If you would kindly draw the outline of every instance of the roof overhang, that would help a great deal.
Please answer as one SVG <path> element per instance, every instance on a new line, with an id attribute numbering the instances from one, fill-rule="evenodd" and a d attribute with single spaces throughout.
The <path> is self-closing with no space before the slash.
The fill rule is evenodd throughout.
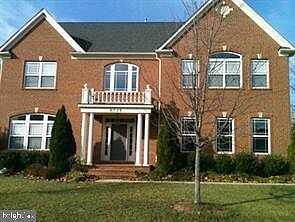
<path id="1" fill-rule="evenodd" d="M 11 53 L 7 51 L 3 51 L 5 52 L 0 52 L 0 59 L 12 58 L 11 57 Z"/>
<path id="2" fill-rule="evenodd" d="M 258 14 L 243 0 L 230 0 L 247 15 L 263 30 L 282 48 L 288 48 L 290 52 L 295 49 L 295 48 L 292 43 L 291 43 L 286 39 Z M 194 20 L 200 17 L 210 9 L 216 2 L 221 1 L 219 0 L 208 0 L 197 10 L 195 14 L 194 14 L 167 40 L 163 45 L 158 48 L 159 51 L 167 49 L 174 43 L 190 28 L 193 23 Z"/>
<path id="3" fill-rule="evenodd" d="M 282 56 L 286 56 L 291 57 L 295 55 L 295 49 L 293 48 L 294 49 L 286 48 L 282 48 L 280 49 L 279 50 L 279 55 Z"/>
<path id="4" fill-rule="evenodd" d="M 70 53 L 73 59 L 124 59 L 122 58 L 129 59 L 135 58 L 146 59 L 155 59 L 156 57 L 156 53 L 154 52 L 87 52 L 83 53 L 79 52 L 74 52 Z"/>
<path id="5" fill-rule="evenodd" d="M 80 52 L 84 52 L 84 51 L 80 46 L 55 20 L 45 9 L 42 9 L 35 15 L 26 23 L 10 38 L 1 46 L 0 51 L 0 52 L 7 51 L 23 38 L 30 30 L 42 20 L 44 19 L 62 36 L 71 46 L 74 50 Z"/>

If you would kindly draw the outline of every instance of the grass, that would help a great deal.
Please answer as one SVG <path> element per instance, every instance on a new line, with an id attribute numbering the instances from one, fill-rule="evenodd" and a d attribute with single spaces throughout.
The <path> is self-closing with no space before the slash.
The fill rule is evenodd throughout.
<path id="1" fill-rule="evenodd" d="M 0 209 L 35 209 L 37 212 L 38 221 L 242 221 L 294 221 L 295 215 L 295 186 L 262 186 L 240 185 L 202 185 L 202 198 L 205 203 L 200 209 L 192 208 L 191 202 L 193 193 L 193 185 L 183 184 L 157 184 L 97 183 L 64 183 L 52 181 L 41 181 L 24 179 L 19 177 L 0 177 Z"/>

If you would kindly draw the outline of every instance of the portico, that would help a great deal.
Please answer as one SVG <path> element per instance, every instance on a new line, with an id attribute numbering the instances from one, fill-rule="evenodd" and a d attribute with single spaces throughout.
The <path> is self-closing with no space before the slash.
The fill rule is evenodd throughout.
<path id="1" fill-rule="evenodd" d="M 80 159 L 88 165 L 93 165 L 93 153 L 94 143 L 93 145 L 94 118 L 97 115 L 101 115 L 103 118 L 102 140 L 100 154 L 101 161 L 107 161 L 134 162 L 135 166 L 149 166 L 149 135 L 150 115 L 153 107 L 151 99 L 151 90 L 148 84 L 143 92 L 118 92 L 96 91 L 93 89 L 89 89 L 86 84 L 82 90 L 82 98 L 79 107 L 82 115 L 81 132 L 81 148 Z"/>

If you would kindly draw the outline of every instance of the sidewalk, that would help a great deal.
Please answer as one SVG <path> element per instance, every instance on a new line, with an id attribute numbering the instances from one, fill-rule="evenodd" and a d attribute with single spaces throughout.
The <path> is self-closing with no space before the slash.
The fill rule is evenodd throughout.
<path id="1" fill-rule="evenodd" d="M 101 183 L 139 183 L 164 184 L 162 183 L 171 184 L 189 184 L 193 185 L 195 183 L 191 181 L 140 181 L 124 180 L 116 179 L 112 179 L 110 180 L 97 180 L 94 182 Z M 201 182 L 201 184 L 208 185 L 245 185 L 264 186 L 295 186 L 295 184 L 281 183 L 255 183 L 251 182 L 251 183 L 225 182 Z"/>

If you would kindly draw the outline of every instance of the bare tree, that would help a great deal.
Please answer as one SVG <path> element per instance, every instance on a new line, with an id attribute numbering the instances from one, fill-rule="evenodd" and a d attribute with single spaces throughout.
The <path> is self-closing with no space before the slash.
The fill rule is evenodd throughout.
<path id="1" fill-rule="evenodd" d="M 223 55 L 227 56 L 225 52 L 229 46 L 226 42 L 226 33 L 233 24 L 234 20 L 228 20 L 227 16 L 231 13 L 232 9 L 222 1 L 217 1 L 211 10 L 201 13 L 191 19 L 191 23 L 187 26 L 185 31 L 186 35 L 183 43 L 178 45 L 176 51 L 185 51 L 189 56 L 189 62 L 182 64 L 182 70 L 185 70 L 186 75 L 182 77 L 182 85 L 188 89 L 184 89 L 176 82 L 172 80 L 170 84 L 174 87 L 173 93 L 179 98 L 181 98 L 181 104 L 190 111 L 189 116 L 193 117 L 196 121 L 182 121 L 177 113 L 175 109 L 171 109 L 171 105 L 165 105 L 165 101 L 159 98 L 162 105 L 161 113 L 174 130 L 183 144 L 186 143 L 194 147 L 195 153 L 195 167 L 194 171 L 195 177 L 195 182 L 194 203 L 198 205 L 201 203 L 200 168 L 200 150 L 205 147 L 217 141 L 227 146 L 229 142 L 223 134 L 226 131 L 231 130 L 231 121 L 237 114 L 241 115 L 246 112 L 247 108 L 251 105 L 251 94 L 241 96 L 241 63 L 238 56 L 233 55 L 233 62 L 226 64 L 220 56 L 225 51 Z M 196 13 L 203 5 L 204 1 L 187 1 L 183 0 L 183 4 L 188 14 Z M 223 103 L 227 97 L 226 88 L 235 88 L 235 95 L 230 105 L 225 107 Z M 225 110 L 224 121 L 216 123 L 216 117 Z M 183 130 L 188 128 L 193 133 L 184 139 L 182 134 Z M 223 77 L 221 73 L 223 69 L 228 69 L 228 77 Z M 211 127 L 211 131 L 209 134 L 206 125 L 217 126 L 219 123 L 218 127 Z M 219 89 L 213 93 L 208 89 L 209 87 Z M 174 69 L 179 70 L 178 63 Z M 175 104 L 180 103 L 179 99 Z M 214 52 L 221 52 L 218 54 Z"/>

